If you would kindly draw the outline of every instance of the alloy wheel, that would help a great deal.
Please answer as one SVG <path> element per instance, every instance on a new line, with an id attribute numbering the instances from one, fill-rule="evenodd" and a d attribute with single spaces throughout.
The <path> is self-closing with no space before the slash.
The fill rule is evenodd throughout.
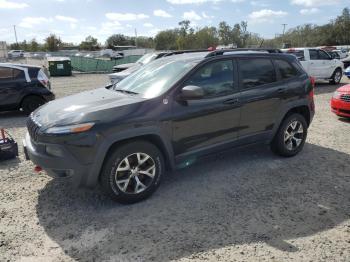
<path id="1" fill-rule="evenodd" d="M 303 140 L 304 136 L 304 129 L 302 123 L 296 120 L 293 121 L 293 122 L 289 124 L 289 125 L 286 129 L 284 135 L 284 141 L 286 148 L 290 151 L 292 151 L 299 147 Z"/>
<path id="2" fill-rule="evenodd" d="M 152 157 L 145 153 L 138 152 L 129 155 L 122 160 L 119 164 L 116 170 L 115 176 L 115 180 L 116 184 L 121 191 L 128 194 L 136 194 L 140 193 L 144 191 L 151 185 L 156 173 L 156 167 L 155 162 Z"/>

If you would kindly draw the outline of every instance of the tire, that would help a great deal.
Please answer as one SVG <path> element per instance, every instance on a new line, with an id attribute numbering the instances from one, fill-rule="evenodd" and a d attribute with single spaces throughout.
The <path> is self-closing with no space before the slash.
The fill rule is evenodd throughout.
<path id="1" fill-rule="evenodd" d="M 42 105 L 46 103 L 46 101 L 42 98 L 38 96 L 27 96 L 29 97 L 25 97 L 22 102 L 21 107 L 23 109 L 24 113 L 28 115 Z"/>
<path id="2" fill-rule="evenodd" d="M 334 72 L 332 76 L 330 82 L 329 80 L 330 84 L 339 84 L 342 78 L 342 70 L 339 68 L 337 68 Z"/>
<path id="3" fill-rule="evenodd" d="M 159 185 L 165 168 L 163 155 L 156 146 L 148 142 L 142 140 L 138 140 L 117 147 L 111 150 L 102 168 L 100 178 L 100 182 L 103 189 L 113 200 L 123 204 L 129 204 L 141 201 L 149 197 L 155 192 Z"/>
<path id="4" fill-rule="evenodd" d="M 285 118 L 282 122 L 271 144 L 271 148 L 273 152 L 279 155 L 286 157 L 290 157 L 295 155 L 299 153 L 303 148 L 307 135 L 307 130 L 308 126 L 305 119 L 301 114 L 293 113 Z M 297 123 L 294 129 L 292 124 Z M 302 133 L 300 133 L 300 125 L 302 128 Z"/>

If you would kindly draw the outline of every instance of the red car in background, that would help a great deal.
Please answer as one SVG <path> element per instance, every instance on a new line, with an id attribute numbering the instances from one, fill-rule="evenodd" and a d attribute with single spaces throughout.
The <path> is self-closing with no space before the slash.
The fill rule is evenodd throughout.
<path id="1" fill-rule="evenodd" d="M 331 100 L 331 110 L 338 116 L 350 118 L 350 84 L 342 86 L 335 91 Z"/>

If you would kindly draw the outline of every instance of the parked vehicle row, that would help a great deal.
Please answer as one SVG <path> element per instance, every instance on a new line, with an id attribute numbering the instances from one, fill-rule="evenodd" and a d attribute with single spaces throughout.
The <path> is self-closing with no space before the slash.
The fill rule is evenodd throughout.
<path id="1" fill-rule="evenodd" d="M 314 116 L 313 82 L 294 56 L 284 54 L 253 51 L 221 51 L 199 52 L 174 55 L 155 60 L 114 85 L 71 96 L 46 104 L 31 114 L 27 122 L 28 132 L 23 143 L 27 157 L 54 177 L 70 177 L 74 185 L 93 187 L 99 182 L 102 187 L 114 200 L 124 203 L 133 203 L 149 197 L 157 188 L 166 171 L 173 169 L 203 155 L 238 146 L 254 143 L 269 143 L 273 151 L 280 155 L 288 157 L 295 155 L 303 149 L 309 126 Z"/>

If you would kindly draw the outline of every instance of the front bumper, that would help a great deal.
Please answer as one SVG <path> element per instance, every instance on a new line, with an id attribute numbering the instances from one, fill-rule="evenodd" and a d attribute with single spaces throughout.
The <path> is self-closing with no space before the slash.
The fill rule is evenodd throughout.
<path id="1" fill-rule="evenodd" d="M 331 101 L 331 108 L 332 112 L 339 116 L 346 117 L 350 117 L 350 103 L 348 102 L 343 101 L 338 99 L 334 99 L 334 97 Z"/>
<path id="2" fill-rule="evenodd" d="M 84 184 L 84 178 L 88 173 L 91 169 L 91 165 L 86 165 L 80 164 L 78 160 L 62 145 L 55 145 L 35 143 L 30 139 L 29 133 L 27 133 L 23 141 L 24 152 L 27 160 L 31 160 L 34 164 L 39 166 L 45 170 L 49 176 L 56 178 L 61 178 L 65 177 L 70 179 L 73 186 L 80 186 Z M 52 155 L 47 152 L 47 147 L 53 146 L 59 154 L 55 155 Z"/>

